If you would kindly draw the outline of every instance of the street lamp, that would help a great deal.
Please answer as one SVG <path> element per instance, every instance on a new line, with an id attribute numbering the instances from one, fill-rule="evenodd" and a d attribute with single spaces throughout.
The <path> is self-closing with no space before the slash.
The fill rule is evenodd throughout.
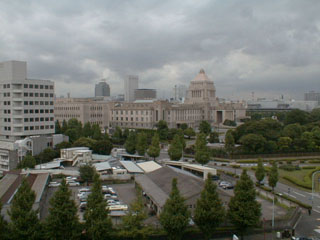
<path id="1" fill-rule="evenodd" d="M 311 200 L 312 198 L 312 202 L 311 206 L 313 207 L 313 203 L 314 193 L 314 178 L 315 174 L 320 173 L 320 171 L 315 171 L 312 175 L 312 196 Z"/>

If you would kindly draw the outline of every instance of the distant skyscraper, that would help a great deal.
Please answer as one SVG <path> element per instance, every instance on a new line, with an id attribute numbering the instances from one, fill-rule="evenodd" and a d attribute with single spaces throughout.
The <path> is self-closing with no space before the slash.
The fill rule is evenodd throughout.
<path id="1" fill-rule="evenodd" d="M 317 101 L 319 105 L 320 103 L 320 94 L 319 92 L 311 91 L 309 92 L 304 94 L 304 100 L 307 101 Z"/>
<path id="2" fill-rule="evenodd" d="M 186 85 L 175 85 L 173 89 L 173 96 L 174 100 L 180 100 L 186 97 L 186 93 L 187 89 Z"/>
<path id="3" fill-rule="evenodd" d="M 105 81 L 105 79 L 102 79 L 102 81 L 95 85 L 95 97 L 104 96 L 108 96 L 109 98 L 110 94 L 110 87 Z"/>
<path id="4" fill-rule="evenodd" d="M 130 102 L 134 101 L 135 100 L 134 97 L 135 89 L 138 89 L 139 87 L 139 80 L 138 76 L 134 75 L 129 75 L 124 81 L 124 87 L 125 97 L 125 101 Z"/>

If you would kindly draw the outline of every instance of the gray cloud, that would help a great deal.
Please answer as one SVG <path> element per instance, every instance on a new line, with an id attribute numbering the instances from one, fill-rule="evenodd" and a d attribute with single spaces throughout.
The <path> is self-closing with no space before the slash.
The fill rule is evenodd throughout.
<path id="1" fill-rule="evenodd" d="M 139 74 L 143 86 L 157 88 L 161 92 L 169 92 L 175 84 L 188 84 L 202 66 L 215 82 L 218 96 L 248 98 L 252 91 L 270 96 L 282 93 L 301 98 L 303 91 L 314 90 L 319 91 L 320 57 L 320 18 L 318 13 L 320 2 L 316 0 L 306 1 L 297 0 L 269 1 L 248 0 L 244 1 L 150 1 L 84 1 L 12 1 L 6 0 L 0 2 L 0 61 L 13 59 L 28 61 L 29 77 L 52 79 L 56 82 L 58 95 L 70 92 L 75 96 L 90 96 L 93 92 L 93 84 L 102 78 L 107 78 L 114 94 L 122 92 L 122 79 L 129 74 Z"/>

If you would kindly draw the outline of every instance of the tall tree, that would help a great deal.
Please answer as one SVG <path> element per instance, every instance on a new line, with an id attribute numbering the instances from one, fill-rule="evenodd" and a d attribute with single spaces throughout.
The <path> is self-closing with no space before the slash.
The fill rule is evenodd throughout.
<path id="1" fill-rule="evenodd" d="M 214 132 L 216 131 L 210 133 L 208 141 L 211 143 L 219 143 L 219 136 L 218 132 Z"/>
<path id="2" fill-rule="evenodd" d="M 177 179 L 174 178 L 172 181 L 172 189 L 169 197 L 166 202 L 160 215 L 160 222 L 162 226 L 167 233 L 169 239 L 175 239 L 173 240 L 181 239 L 182 236 L 189 223 L 190 213 L 187 206 L 185 204 L 185 200 L 181 195 L 179 190 L 177 186 Z"/>
<path id="3" fill-rule="evenodd" d="M 61 134 L 62 132 L 61 126 L 59 121 L 57 120 L 56 119 L 55 126 L 55 133 L 57 134 Z"/>
<path id="4" fill-rule="evenodd" d="M 264 152 L 264 148 L 266 144 L 266 139 L 262 136 L 258 134 L 254 134 L 250 133 L 252 134 L 248 134 L 242 137 L 241 136 L 240 142 L 242 145 L 243 151 L 246 153 L 251 153 L 255 154 Z"/>
<path id="5" fill-rule="evenodd" d="M 174 161 L 180 160 L 180 159 L 182 156 L 183 147 L 181 143 L 181 140 L 178 134 L 176 134 L 173 139 L 173 140 L 170 145 L 168 152 L 169 156 L 171 160 L 176 160 Z"/>
<path id="6" fill-rule="evenodd" d="M 92 149 L 94 152 L 95 153 L 99 154 L 108 155 L 110 154 L 113 147 L 112 142 L 107 138 L 103 138 L 102 140 L 98 140 L 93 146 L 92 144 Z"/>
<path id="7" fill-rule="evenodd" d="M 49 239 L 57 240 L 62 239 L 73 239 L 75 240 L 80 238 L 81 232 L 81 227 L 77 213 L 77 207 L 74 201 L 71 197 L 71 190 L 69 190 L 67 185 L 65 179 L 63 179 L 58 189 L 50 200 L 49 216 L 46 218 L 45 227 L 45 234 L 48 240 Z"/>
<path id="8" fill-rule="evenodd" d="M 241 233 L 241 237 L 243 240 L 243 235 L 245 231 L 249 228 L 257 226 L 259 223 L 261 215 L 261 205 L 257 202 L 256 197 L 256 191 L 253 182 L 250 178 L 245 170 L 243 170 L 242 174 L 235 187 L 234 191 L 234 195 L 231 199 L 229 203 L 229 209 L 227 215 L 230 220 Z"/>
<path id="9" fill-rule="evenodd" d="M 94 124 L 93 123 L 92 128 L 93 133 L 92 138 L 96 140 L 100 140 L 102 139 L 102 135 L 100 126 L 98 124 Z"/>
<path id="10" fill-rule="evenodd" d="M 189 139 L 197 134 L 195 132 L 193 129 L 194 128 L 186 128 L 188 129 L 184 130 L 184 134 L 187 136 L 188 136 Z"/>
<path id="11" fill-rule="evenodd" d="M 129 154 L 135 154 L 136 150 L 136 136 L 135 132 L 131 131 L 129 134 L 129 135 L 126 141 L 124 146 L 126 150 Z"/>
<path id="12" fill-rule="evenodd" d="M 28 154 L 23 158 L 24 159 L 20 161 L 17 167 L 18 168 L 22 169 L 27 168 L 34 168 L 36 164 L 36 159 L 30 154 Z"/>
<path id="13" fill-rule="evenodd" d="M 144 156 L 147 149 L 147 137 L 145 133 L 143 132 L 141 132 L 137 134 L 137 138 L 136 149 L 139 155 Z"/>
<path id="14" fill-rule="evenodd" d="M 210 153 L 209 149 L 206 145 L 206 135 L 203 133 L 199 133 L 197 137 L 197 139 L 195 145 L 195 160 L 199 163 L 203 165 L 204 164 L 208 163 L 210 159 Z"/>
<path id="15" fill-rule="evenodd" d="M 167 140 L 168 134 L 168 130 L 169 132 L 167 122 L 163 120 L 160 120 L 157 124 L 157 130 L 160 140 Z"/>
<path id="16" fill-rule="evenodd" d="M 88 164 L 80 166 L 79 170 L 80 174 L 80 178 L 87 183 L 93 180 L 93 179 L 95 173 L 95 169 L 92 165 Z"/>
<path id="17" fill-rule="evenodd" d="M 112 229 L 112 225 L 110 217 L 108 215 L 108 210 L 106 202 L 104 201 L 104 197 L 102 191 L 102 187 L 100 177 L 97 173 L 94 176 L 94 181 L 91 194 L 88 197 L 87 204 L 87 208 L 84 215 L 85 222 L 86 233 L 89 238 L 93 240 L 111 239 L 110 234 Z"/>
<path id="18" fill-rule="evenodd" d="M 117 126 L 115 129 L 115 130 L 111 138 L 113 143 L 116 144 L 123 144 L 123 139 L 122 132 L 121 128 Z"/>
<path id="19" fill-rule="evenodd" d="M 150 147 L 149 145 L 148 154 L 149 156 L 154 158 L 154 161 L 160 154 L 159 138 L 158 134 L 156 134 L 152 137 L 152 141 Z"/>
<path id="20" fill-rule="evenodd" d="M 93 132 L 92 127 L 90 122 L 86 122 L 84 125 L 82 135 L 83 133 L 83 136 L 87 138 L 87 137 L 91 137 L 93 136 Z"/>
<path id="21" fill-rule="evenodd" d="M 200 124 L 199 129 L 200 133 L 204 133 L 207 137 L 211 132 L 211 128 L 210 124 L 206 121 L 202 121 Z"/>
<path id="22" fill-rule="evenodd" d="M 8 223 L 6 222 L 1 214 L 2 208 L 2 204 L 0 201 L 0 239 L 5 240 L 9 240 L 10 238 L 9 239 L 10 234 L 8 226 Z"/>
<path id="23" fill-rule="evenodd" d="M 265 175 L 265 170 L 263 164 L 263 162 L 261 158 L 259 158 L 258 161 L 257 168 L 255 174 L 255 176 L 259 185 L 260 185 L 261 181 L 264 179 Z"/>
<path id="24" fill-rule="evenodd" d="M 232 133 L 232 130 L 228 130 L 225 137 L 225 148 L 228 153 L 232 153 L 235 145 L 235 140 Z"/>
<path id="25" fill-rule="evenodd" d="M 201 193 L 201 197 L 197 201 L 195 212 L 194 220 L 196 224 L 204 235 L 206 239 L 210 239 L 212 236 L 215 229 L 223 222 L 225 215 L 225 210 L 217 192 L 217 188 L 216 184 L 212 182 L 212 178 L 211 174 L 208 174 L 203 191 Z"/>
<path id="26" fill-rule="evenodd" d="M 41 226 L 39 220 L 37 216 L 38 212 L 32 209 L 36 196 L 35 192 L 31 188 L 29 184 L 25 178 L 24 178 L 17 192 L 14 196 L 12 201 L 10 210 L 8 211 L 11 221 L 9 225 L 10 230 L 11 234 L 11 239 L 17 239 L 15 240 L 24 239 L 40 239 L 41 235 Z"/>
<path id="27" fill-rule="evenodd" d="M 68 127 L 67 121 L 64 119 L 62 123 L 61 131 L 64 135 L 66 131 L 67 131 Z"/>
<path id="28" fill-rule="evenodd" d="M 182 130 L 186 130 L 188 127 L 189 126 L 185 123 L 184 123 L 180 125 L 180 127 Z"/>
<path id="29" fill-rule="evenodd" d="M 268 180 L 269 186 L 271 186 L 273 191 L 277 184 L 278 180 L 278 169 L 276 161 L 273 161 L 271 169 L 269 173 L 269 177 Z"/>

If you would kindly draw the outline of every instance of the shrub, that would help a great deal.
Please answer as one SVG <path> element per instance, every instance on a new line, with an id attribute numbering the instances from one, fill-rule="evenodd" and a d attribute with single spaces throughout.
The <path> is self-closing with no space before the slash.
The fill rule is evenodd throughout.
<path id="1" fill-rule="evenodd" d="M 259 161 L 257 160 L 237 160 L 237 163 L 256 163 Z"/>
<path id="2" fill-rule="evenodd" d="M 312 209 L 312 206 L 311 205 L 300 202 L 300 201 L 286 195 L 281 195 L 281 198 L 283 198 L 287 200 L 297 204 L 302 207 L 308 209 Z"/>
<path id="3" fill-rule="evenodd" d="M 320 160 L 309 160 L 309 163 L 320 163 Z"/>
<path id="4" fill-rule="evenodd" d="M 280 168 L 278 169 L 281 169 L 287 171 L 292 171 L 301 170 L 299 166 L 298 165 L 294 166 L 296 165 L 282 165 L 278 167 Z"/>
<path id="5" fill-rule="evenodd" d="M 304 166 L 300 168 L 304 169 L 315 169 L 317 167 L 315 166 Z"/>
<path id="6" fill-rule="evenodd" d="M 291 176 L 283 176 L 283 180 L 284 179 L 296 185 L 307 189 L 311 189 L 312 188 L 311 183 L 311 181 L 306 182 L 304 181 L 302 181 Z M 305 180 L 305 178 L 303 179 Z"/>

